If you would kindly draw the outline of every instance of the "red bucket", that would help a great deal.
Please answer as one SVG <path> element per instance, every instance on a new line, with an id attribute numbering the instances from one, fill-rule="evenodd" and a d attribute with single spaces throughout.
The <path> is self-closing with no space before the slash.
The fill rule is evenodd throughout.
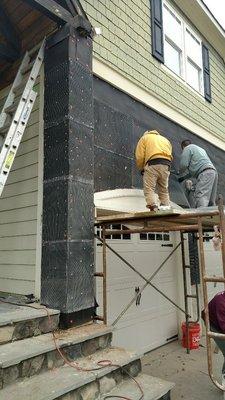
<path id="1" fill-rule="evenodd" d="M 190 322 L 189 325 L 189 349 L 194 350 L 192 349 L 197 349 L 199 348 L 200 336 L 200 324 L 198 323 Z M 182 324 L 182 345 L 184 348 L 188 348 L 188 344 L 186 332 L 186 324 L 184 321 Z"/>

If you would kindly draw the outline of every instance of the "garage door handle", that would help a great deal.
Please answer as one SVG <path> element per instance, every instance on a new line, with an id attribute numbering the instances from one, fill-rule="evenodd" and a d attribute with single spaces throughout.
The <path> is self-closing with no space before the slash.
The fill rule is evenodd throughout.
<path id="1" fill-rule="evenodd" d="M 161 247 L 173 247 L 173 244 L 161 244 Z"/>

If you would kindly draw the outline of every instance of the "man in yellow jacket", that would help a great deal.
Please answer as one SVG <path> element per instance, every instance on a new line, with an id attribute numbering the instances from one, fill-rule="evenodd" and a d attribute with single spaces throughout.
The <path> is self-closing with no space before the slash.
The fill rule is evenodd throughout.
<path id="1" fill-rule="evenodd" d="M 156 211 L 159 209 L 158 198 L 160 202 L 160 206 L 165 209 L 170 208 L 170 201 L 168 188 L 168 184 L 170 172 L 170 168 L 172 159 L 172 146 L 168 139 L 159 134 L 155 129 L 151 131 L 146 131 L 139 141 L 137 145 L 135 154 L 137 166 L 139 170 L 143 171 L 143 176 L 144 194 L 146 199 L 147 207 L 152 211 Z M 158 188 L 158 197 L 156 192 L 156 185 Z"/>

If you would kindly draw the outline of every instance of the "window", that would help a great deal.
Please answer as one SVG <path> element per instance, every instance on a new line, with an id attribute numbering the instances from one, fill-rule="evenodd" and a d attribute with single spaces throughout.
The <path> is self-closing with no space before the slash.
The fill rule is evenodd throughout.
<path id="1" fill-rule="evenodd" d="M 141 233 L 140 236 L 140 240 L 143 241 L 164 241 L 166 242 L 171 241 L 170 234 L 168 233 Z"/>
<path id="2" fill-rule="evenodd" d="M 118 234 L 106 235 L 106 239 L 117 240 L 129 240 L 131 239 L 131 235 L 125 231 L 129 229 L 125 226 L 120 224 L 112 224 L 107 226 L 106 225 L 106 229 L 113 230 L 121 230 L 125 233 L 122 234 Z M 96 233 L 101 239 L 102 237 L 102 231 L 101 227 L 98 227 Z"/>
<path id="3" fill-rule="evenodd" d="M 212 238 L 213 238 L 213 234 L 211 233 L 204 233 L 203 240 L 205 242 L 211 242 Z"/>
<path id="4" fill-rule="evenodd" d="M 202 68 L 202 48 L 201 41 L 196 38 L 190 31 L 187 27 L 186 30 L 186 37 L 185 35 L 186 41 L 186 77 L 187 83 L 193 87 L 196 91 L 202 92 L 202 77 L 203 73 Z"/>
<path id="5" fill-rule="evenodd" d="M 170 70 L 183 79 L 194 89 L 203 95 L 203 76 L 202 53 L 202 43 L 199 38 L 186 23 L 167 2 L 166 0 L 163 0 L 163 27 L 164 35 L 163 33 L 164 47 L 164 63 Z"/>
<path id="6" fill-rule="evenodd" d="M 182 60 L 182 23 L 168 7 L 164 4 L 163 14 L 164 22 L 164 50 L 165 64 L 175 73 L 180 76 L 182 75 L 182 70 L 181 66 Z"/>
<path id="7" fill-rule="evenodd" d="M 168 68 L 196 91 L 203 95 L 208 102 L 212 102 L 211 82 L 210 71 L 210 57 L 209 50 L 206 44 L 202 42 L 198 35 L 180 14 L 170 5 L 169 0 L 150 0 L 151 12 L 151 30 L 152 54 L 160 63 L 164 63 Z"/>

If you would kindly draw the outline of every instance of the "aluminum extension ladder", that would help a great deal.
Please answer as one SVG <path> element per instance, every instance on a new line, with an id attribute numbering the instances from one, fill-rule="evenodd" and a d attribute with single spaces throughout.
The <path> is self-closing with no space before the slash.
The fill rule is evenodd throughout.
<path id="1" fill-rule="evenodd" d="M 27 53 L 26 51 L 10 91 L 8 95 L 0 115 L 0 197 L 3 190 L 16 155 L 18 148 L 27 125 L 30 115 L 34 105 L 37 94 L 34 88 L 35 83 L 40 71 L 41 66 L 44 58 L 44 55 L 45 39 L 41 45 Z"/>

